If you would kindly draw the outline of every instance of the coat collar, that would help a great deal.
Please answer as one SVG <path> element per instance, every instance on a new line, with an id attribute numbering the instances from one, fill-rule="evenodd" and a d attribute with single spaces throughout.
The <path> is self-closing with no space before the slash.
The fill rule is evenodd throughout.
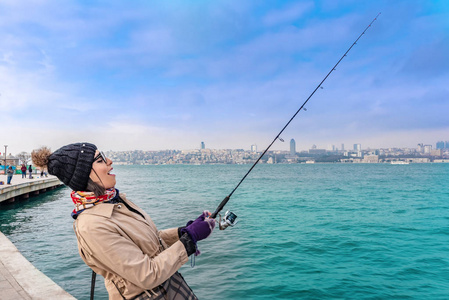
<path id="1" fill-rule="evenodd" d="M 110 218 L 114 209 L 115 205 L 111 203 L 102 203 L 90 208 L 83 211 L 80 215 L 96 215 L 108 218 Z"/>

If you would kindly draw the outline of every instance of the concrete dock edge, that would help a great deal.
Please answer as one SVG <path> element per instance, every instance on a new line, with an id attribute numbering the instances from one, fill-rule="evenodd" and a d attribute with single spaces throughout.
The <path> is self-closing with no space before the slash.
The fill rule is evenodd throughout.
<path id="1" fill-rule="evenodd" d="M 13 177 L 11 185 L 6 185 L 7 177 L 4 175 L 0 175 L 0 181 L 4 182 L 0 187 L 0 202 L 13 202 L 17 199 L 28 198 L 33 195 L 37 195 L 60 186 L 62 186 L 62 182 L 54 176 L 49 175 L 49 176 L 42 178 L 22 178 L 16 175 Z"/>
<path id="2" fill-rule="evenodd" d="M 67 300 L 75 300 L 75 298 L 63 289 L 32 265 L 18 250 L 14 245 L 4 234 L 0 232 L 0 300 L 10 300 L 29 299 L 46 300 L 50 299 Z"/>

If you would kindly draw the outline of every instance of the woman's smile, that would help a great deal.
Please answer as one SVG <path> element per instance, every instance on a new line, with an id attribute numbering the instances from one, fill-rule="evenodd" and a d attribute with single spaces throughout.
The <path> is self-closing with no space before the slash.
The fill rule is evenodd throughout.
<path id="1" fill-rule="evenodd" d="M 90 175 L 91 180 L 107 189 L 113 188 L 115 186 L 116 182 L 115 174 L 112 173 L 113 168 L 112 167 L 112 160 L 108 159 L 101 151 L 96 150 L 95 157 Z"/>

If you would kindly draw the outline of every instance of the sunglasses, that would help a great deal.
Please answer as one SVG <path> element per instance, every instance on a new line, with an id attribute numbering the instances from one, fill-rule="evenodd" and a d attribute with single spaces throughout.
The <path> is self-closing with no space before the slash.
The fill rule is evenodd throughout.
<path id="1" fill-rule="evenodd" d="M 107 159 L 103 152 L 101 150 L 98 155 L 94 158 L 94 161 L 96 161 L 101 158 L 105 163 L 107 163 Z"/>

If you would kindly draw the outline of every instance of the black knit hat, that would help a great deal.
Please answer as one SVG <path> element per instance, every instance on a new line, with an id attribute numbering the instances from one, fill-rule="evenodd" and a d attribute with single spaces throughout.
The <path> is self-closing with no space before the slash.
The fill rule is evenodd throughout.
<path id="1" fill-rule="evenodd" d="M 48 163 L 47 165 L 49 173 L 56 176 L 66 185 L 76 191 L 83 191 L 86 189 L 90 173 L 91 173 L 92 165 L 97 148 L 95 145 L 88 143 L 75 143 L 64 146 L 52 153 L 48 159 Z"/>

